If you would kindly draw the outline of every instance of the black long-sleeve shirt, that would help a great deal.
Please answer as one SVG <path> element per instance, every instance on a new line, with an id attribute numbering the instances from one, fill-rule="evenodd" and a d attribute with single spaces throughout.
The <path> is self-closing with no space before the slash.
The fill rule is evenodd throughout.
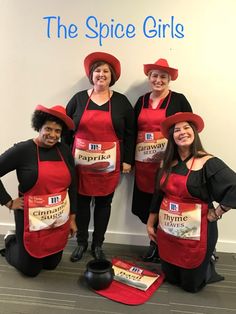
<path id="1" fill-rule="evenodd" d="M 16 144 L 0 156 L 0 177 L 2 177 L 8 173 L 12 171 L 16 171 L 17 178 L 19 183 L 19 191 L 24 193 L 31 189 L 35 184 L 37 180 L 38 176 L 37 148 L 37 147 L 33 140 L 31 139 L 26 141 L 20 142 Z M 71 183 L 68 191 L 70 199 L 71 212 L 73 213 L 77 210 L 76 189 L 76 179 L 74 167 L 74 160 L 71 153 L 69 149 L 64 143 L 58 143 L 51 148 L 47 148 L 39 147 L 39 157 L 41 161 L 60 161 L 61 157 L 58 153 L 57 148 L 59 149 L 68 168 L 71 176 Z M 1 205 L 4 205 L 12 199 L 6 190 L 0 179 L 0 201 Z"/>
<path id="2" fill-rule="evenodd" d="M 168 102 L 169 94 L 166 96 L 162 103 L 160 107 L 160 109 L 164 109 L 166 108 L 166 117 L 170 116 L 178 112 L 192 112 L 192 110 L 191 106 L 186 98 L 183 94 L 172 91 L 170 100 L 169 104 L 167 108 L 166 107 Z M 140 114 L 143 102 L 143 96 L 140 96 L 134 108 L 137 121 L 139 115 Z M 144 95 L 144 108 L 148 108 L 149 104 L 149 100 L 151 92 L 150 92 Z"/>
<path id="3" fill-rule="evenodd" d="M 187 190 L 193 197 L 198 198 L 204 202 L 209 204 L 214 201 L 218 202 L 222 205 L 232 208 L 236 208 L 236 173 L 223 162 L 223 161 L 216 157 L 214 157 L 207 160 L 202 169 L 198 170 L 191 170 L 187 180 Z M 159 193 L 154 193 L 150 209 L 150 212 L 154 213 L 158 212 L 165 193 L 159 191 Z M 189 170 L 186 165 L 186 162 L 179 162 L 179 163 L 173 167 L 171 173 L 174 173 L 182 175 L 187 175 Z"/>
<path id="4" fill-rule="evenodd" d="M 129 164 L 133 163 L 134 156 L 135 140 L 135 117 L 133 108 L 126 96 L 117 92 L 113 91 L 113 93 L 110 100 L 111 104 L 111 114 L 113 126 L 117 136 L 120 141 L 121 155 L 121 162 L 125 162 Z M 68 104 L 66 109 L 67 113 L 73 120 L 75 124 L 75 130 L 79 129 L 79 124 L 89 98 L 87 91 L 88 90 L 84 90 L 74 95 Z M 90 99 L 88 107 L 88 110 L 98 110 L 109 111 L 109 101 L 103 105 L 99 106 Z M 63 136 L 63 141 L 71 147 L 73 144 L 73 140 L 74 134 L 69 132 Z"/>

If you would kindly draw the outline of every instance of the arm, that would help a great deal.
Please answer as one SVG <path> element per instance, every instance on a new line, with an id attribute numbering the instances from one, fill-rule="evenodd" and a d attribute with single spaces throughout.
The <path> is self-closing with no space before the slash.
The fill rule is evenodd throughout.
<path id="1" fill-rule="evenodd" d="M 0 157 L 0 177 L 2 177 L 8 173 L 10 172 L 18 169 L 20 165 L 22 156 L 26 156 L 25 155 L 24 151 L 23 153 L 19 144 L 17 144 L 12 147 L 3 153 Z M 23 203 L 23 199 L 22 197 L 12 198 L 5 188 L 5 187 L 1 180 L 0 181 L 0 204 L 5 206 L 12 210 L 19 209 L 23 209 L 24 204 Z"/>
<path id="2" fill-rule="evenodd" d="M 136 133 L 134 109 L 133 108 L 129 102 L 127 98 L 126 99 L 126 106 L 125 115 L 124 120 L 125 118 L 124 125 L 124 129 L 125 127 L 124 134 L 123 142 L 124 148 L 124 155 L 122 167 L 123 172 L 129 172 L 134 161 L 135 140 Z"/>
<path id="3" fill-rule="evenodd" d="M 146 227 L 148 235 L 150 239 L 151 240 L 155 242 L 156 242 L 156 228 L 154 227 L 157 223 L 158 218 L 158 214 L 156 213 L 150 213 L 149 216 L 147 223 L 147 226 Z"/>
<path id="4" fill-rule="evenodd" d="M 166 112 L 166 116 L 170 116 L 178 112 L 192 112 L 192 109 L 190 104 L 184 95 L 179 93 L 173 92 L 172 93 L 171 100 L 168 107 Z"/>
<path id="5" fill-rule="evenodd" d="M 156 242 L 156 231 L 158 223 L 158 215 L 161 204 L 164 196 L 164 192 L 158 188 L 156 188 L 156 189 L 153 195 L 150 207 L 150 212 L 146 228 L 147 228 L 147 232 L 150 239 L 151 240 L 155 242 Z M 159 182 L 160 178 L 157 172 L 156 179 L 156 187 L 160 186 L 159 185 Z"/>
<path id="6" fill-rule="evenodd" d="M 61 146 L 61 151 L 68 167 L 71 175 L 71 183 L 68 189 L 68 191 L 70 202 L 70 232 L 71 236 L 74 236 L 77 231 L 76 220 L 75 221 L 76 216 L 77 206 L 77 185 L 75 169 L 74 163 L 74 159 L 68 147 L 62 143 Z"/>
<path id="7" fill-rule="evenodd" d="M 232 208 L 236 208 L 236 173 L 225 164 L 224 162 L 217 158 L 210 158 L 206 164 L 206 177 L 208 190 L 211 195 L 212 199 L 220 204 L 212 211 L 210 211 L 208 217 L 209 221 L 213 221 L 217 220 L 228 211 Z"/>
<path id="8" fill-rule="evenodd" d="M 75 129 L 76 130 L 72 131 L 67 130 L 63 132 L 62 138 L 62 142 L 66 143 L 72 150 L 72 148 L 74 137 L 74 133 L 75 133 L 77 129 L 86 104 L 88 98 L 87 91 L 85 90 L 80 92 L 79 92 L 73 96 L 66 106 L 66 111 L 68 116 L 73 119 L 75 125 Z"/>
<path id="9" fill-rule="evenodd" d="M 192 112 L 192 110 L 191 106 L 186 97 L 182 94 L 180 94 L 180 98 L 181 110 L 183 112 Z"/>
<path id="10" fill-rule="evenodd" d="M 10 210 L 12 199 L 10 195 L 9 195 L 4 186 L 1 180 L 0 181 L 0 204 L 3 205 L 7 206 Z"/>
<path id="11" fill-rule="evenodd" d="M 63 135 L 62 133 L 61 141 L 66 144 L 71 148 L 73 142 L 73 138 L 74 132 L 70 130 L 66 129 L 67 130 L 63 130 Z M 76 105 L 75 96 L 73 96 L 69 102 L 66 107 L 66 112 L 69 117 L 74 120 L 73 117 L 75 109 L 74 109 Z"/>
<path id="12" fill-rule="evenodd" d="M 75 170 L 74 159 L 71 152 L 68 147 L 64 143 L 60 143 L 59 147 L 67 166 L 70 172 L 71 178 L 71 182 L 69 188 L 68 186 L 68 190 L 70 201 L 71 214 L 75 214 L 77 210 L 77 183 Z"/>

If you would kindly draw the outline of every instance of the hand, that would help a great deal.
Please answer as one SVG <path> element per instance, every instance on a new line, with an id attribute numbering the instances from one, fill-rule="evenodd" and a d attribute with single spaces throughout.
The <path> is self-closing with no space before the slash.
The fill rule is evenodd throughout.
<path id="1" fill-rule="evenodd" d="M 155 230 L 154 226 L 151 226 L 147 224 L 147 232 L 150 239 L 151 240 L 155 242 L 156 244 L 156 228 Z"/>
<path id="2" fill-rule="evenodd" d="M 122 164 L 122 173 L 129 173 L 131 170 L 131 165 L 124 162 Z"/>
<path id="3" fill-rule="evenodd" d="M 11 210 L 15 210 L 19 209 L 23 210 L 24 208 L 24 199 L 23 197 L 19 197 L 15 199 L 10 201 L 4 205 L 7 207 Z"/>
<path id="4" fill-rule="evenodd" d="M 208 211 L 207 218 L 209 222 L 213 222 L 218 220 L 222 218 L 222 216 L 225 212 L 222 210 L 220 206 L 219 205 L 216 209 L 212 208 L 209 208 Z"/>
<path id="5" fill-rule="evenodd" d="M 75 219 L 75 214 L 71 214 L 73 215 L 70 215 L 70 237 L 74 237 L 76 234 L 78 229 L 77 228 L 76 222 Z"/>

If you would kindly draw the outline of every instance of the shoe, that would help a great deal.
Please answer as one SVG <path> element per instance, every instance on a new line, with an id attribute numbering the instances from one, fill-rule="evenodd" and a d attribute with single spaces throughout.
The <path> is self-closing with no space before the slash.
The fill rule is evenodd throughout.
<path id="1" fill-rule="evenodd" d="M 7 231 L 7 232 L 4 237 L 5 242 L 7 238 L 7 237 L 11 235 L 15 235 L 15 230 L 11 230 Z"/>
<path id="2" fill-rule="evenodd" d="M 212 257 L 211 255 L 211 259 L 213 262 L 217 262 L 217 261 L 219 258 L 220 257 L 216 255 L 216 248 L 213 252 Z"/>
<path id="3" fill-rule="evenodd" d="M 211 259 L 208 266 L 206 276 L 206 283 L 209 284 L 221 281 L 225 279 L 224 276 L 222 276 L 216 272 L 215 265 L 215 261 L 214 261 Z"/>
<path id="4" fill-rule="evenodd" d="M 5 257 L 6 251 L 6 249 L 4 248 L 2 249 L 0 249 L 0 255 L 4 257 Z"/>
<path id="5" fill-rule="evenodd" d="M 83 253 L 87 250 L 87 246 L 79 245 L 74 249 L 74 250 L 71 255 L 70 260 L 71 262 L 75 262 L 81 260 L 82 256 L 83 258 Z"/>
<path id="6" fill-rule="evenodd" d="M 15 230 L 9 230 L 4 237 L 5 245 L 6 249 L 9 245 L 9 244 L 11 241 L 12 240 L 16 238 L 15 234 Z"/>
<path id="7" fill-rule="evenodd" d="M 106 257 L 101 247 L 100 246 L 96 246 L 93 250 L 92 248 L 92 253 L 93 257 L 97 260 L 106 259 Z"/>
<path id="8" fill-rule="evenodd" d="M 150 245 L 147 250 L 145 254 L 142 256 L 142 260 L 145 262 L 158 262 L 160 260 L 158 252 L 158 248 L 157 248 L 156 244 L 150 244 Z"/>

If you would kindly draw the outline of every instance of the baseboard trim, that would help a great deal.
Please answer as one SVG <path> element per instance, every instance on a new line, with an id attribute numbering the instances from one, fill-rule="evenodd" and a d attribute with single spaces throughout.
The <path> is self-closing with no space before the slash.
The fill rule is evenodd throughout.
<path id="1" fill-rule="evenodd" d="M 146 234 L 130 233 L 108 231 L 106 233 L 105 242 L 109 243 L 122 244 L 133 245 L 146 246 L 149 244 L 149 240 Z M 232 253 L 236 253 L 236 242 L 234 241 L 227 241 L 223 239 L 219 239 L 217 243 L 217 247 L 216 248 L 218 252 Z M 14 230 L 15 227 L 14 224 L 5 223 L 1 223 L 0 226 L 0 234 L 5 234 L 9 230 Z M 90 241 L 92 232 L 91 230 L 89 231 L 90 237 Z"/>
<path id="2" fill-rule="evenodd" d="M 146 234 L 142 234 L 124 233 L 120 233 L 109 231 L 107 231 L 106 236 L 106 242 L 112 243 L 116 243 L 134 245 L 139 245 L 144 246 L 148 245 L 149 241 Z M 217 245 L 216 248 L 218 252 L 232 253 L 236 253 L 236 242 L 234 241 L 227 241 L 223 239 L 218 239 Z"/>

